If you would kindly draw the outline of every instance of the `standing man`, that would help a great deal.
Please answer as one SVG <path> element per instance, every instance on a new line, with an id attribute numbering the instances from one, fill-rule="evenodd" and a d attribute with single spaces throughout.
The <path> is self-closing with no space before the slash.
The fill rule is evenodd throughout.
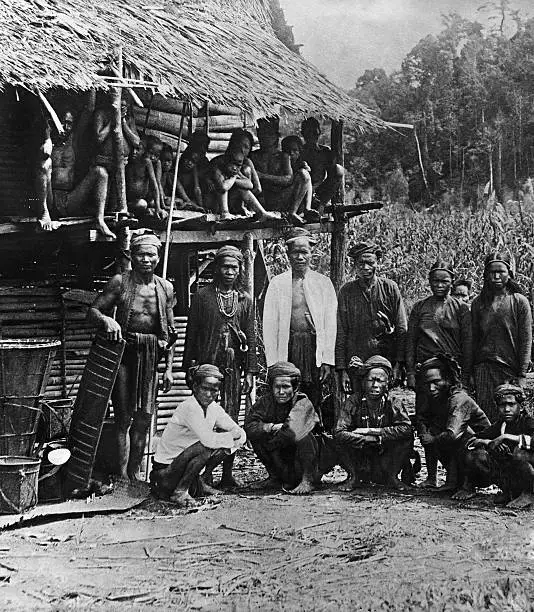
<path id="1" fill-rule="evenodd" d="M 336 310 L 337 300 L 335 290 L 329 278 L 310 269 L 313 244 L 311 234 L 304 228 L 295 228 L 286 242 L 291 269 L 275 277 L 271 281 L 266 293 L 263 317 L 263 331 L 266 359 L 268 367 L 278 362 L 291 362 L 300 370 L 301 376 L 300 390 L 307 395 L 318 410 L 321 398 L 320 385 L 328 379 L 334 365 L 334 353 L 336 333 Z"/>
<path id="2" fill-rule="evenodd" d="M 109 341 L 118 341 L 122 338 L 127 342 L 112 393 L 112 398 L 116 428 L 120 471 L 121 477 L 134 481 L 140 466 L 145 447 L 147 433 L 155 410 L 158 387 L 157 364 L 165 354 L 166 366 L 163 379 L 163 392 L 169 392 L 173 382 L 172 368 L 175 338 L 173 308 L 175 301 L 173 286 L 170 282 L 154 274 L 159 258 L 161 243 L 153 233 L 143 233 L 133 237 L 131 241 L 132 270 L 113 276 L 88 311 L 88 320 L 100 329 Z M 115 306 L 117 311 L 114 319 L 110 315 Z"/>
<path id="3" fill-rule="evenodd" d="M 346 392 L 358 391 L 358 381 L 349 379 L 348 366 L 352 357 L 356 356 L 363 362 L 375 355 L 381 355 L 393 363 L 393 380 L 401 379 L 404 360 L 405 337 L 407 330 L 407 319 L 404 304 L 397 284 L 393 281 L 377 275 L 377 255 L 378 249 L 373 243 L 364 242 L 353 245 L 348 254 L 354 259 L 357 278 L 344 284 L 339 291 L 337 318 L 337 337 L 335 351 L 336 370 L 340 373 L 341 383 Z"/>
<path id="4" fill-rule="evenodd" d="M 224 374 L 222 401 L 225 410 L 234 421 L 238 422 L 241 392 L 248 394 L 252 389 L 257 368 L 254 304 L 251 297 L 240 289 L 244 259 L 240 250 L 233 246 L 224 246 L 217 251 L 214 262 L 215 272 L 213 282 L 193 296 L 188 320 L 182 368 L 187 372 L 193 365 L 211 364 L 219 368 Z M 231 488 L 239 486 L 232 474 L 234 454 L 224 459 L 221 486 L 225 488 Z M 208 485 L 212 484 L 211 471 L 205 470 L 204 479 Z M 243 385 L 240 377 L 245 373 Z"/>

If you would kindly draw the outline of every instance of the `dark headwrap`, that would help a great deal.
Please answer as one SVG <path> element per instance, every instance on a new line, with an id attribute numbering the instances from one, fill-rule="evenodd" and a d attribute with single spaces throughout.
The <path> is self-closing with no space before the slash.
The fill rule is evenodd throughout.
<path id="1" fill-rule="evenodd" d="M 145 231 L 142 233 L 136 234 L 132 236 L 130 245 L 130 249 L 132 252 L 138 248 L 149 245 L 156 247 L 158 251 L 160 250 L 162 245 L 158 237 L 153 233 L 149 231 Z"/>
<path id="2" fill-rule="evenodd" d="M 225 245 L 218 250 L 215 255 L 214 261 L 216 262 L 221 259 L 225 257 L 231 257 L 237 260 L 242 265 L 244 261 L 243 253 L 236 247 L 229 245 Z"/>
<path id="3" fill-rule="evenodd" d="M 457 386 L 461 384 L 461 369 L 459 364 L 452 356 L 440 353 L 440 354 L 425 361 L 417 368 L 417 373 L 421 376 L 427 371 L 434 368 L 439 369 L 441 373 L 452 385 Z"/>
<path id="4" fill-rule="evenodd" d="M 285 242 L 288 247 L 295 241 L 299 239 L 306 239 L 309 243 L 312 246 L 316 244 L 316 240 L 308 230 L 304 228 L 300 227 L 294 227 L 284 236 Z"/>
<path id="5" fill-rule="evenodd" d="M 509 293 L 515 293 L 524 294 L 521 286 L 518 282 L 514 280 L 514 264 L 510 255 L 506 253 L 498 252 L 490 252 L 486 257 L 484 261 L 484 284 L 480 296 L 483 305 L 487 307 L 491 305 L 493 298 L 493 293 L 488 281 L 488 275 L 489 267 L 494 263 L 501 263 L 505 265 L 509 273 L 509 277 L 506 288 Z"/>
<path id="6" fill-rule="evenodd" d="M 369 371 L 376 368 L 381 369 L 387 374 L 389 380 L 391 380 L 393 374 L 393 370 L 391 362 L 381 355 L 373 355 L 364 362 L 357 356 L 352 357 L 349 363 L 348 369 L 355 371 L 356 374 L 362 377 L 367 375 Z"/>
<path id="7" fill-rule="evenodd" d="M 496 388 L 494 392 L 494 397 L 497 404 L 500 399 L 507 395 L 514 395 L 518 403 L 522 403 L 525 399 L 525 395 L 523 389 L 518 385 L 511 383 L 505 383 L 500 385 Z"/>
<path id="8" fill-rule="evenodd" d="M 452 280 L 456 277 L 452 266 L 450 263 L 443 260 L 437 260 L 431 267 L 429 273 L 429 278 L 431 278 L 433 272 L 438 271 L 442 271 L 447 272 L 451 276 Z"/>
<path id="9" fill-rule="evenodd" d="M 380 251 L 378 247 L 374 243 L 363 241 L 365 242 L 360 242 L 353 245 L 348 252 L 349 257 L 356 259 L 365 253 L 369 253 L 374 254 L 378 256 Z"/>
<path id="10" fill-rule="evenodd" d="M 283 376 L 288 376 L 294 378 L 300 378 L 301 374 L 300 370 L 293 364 L 289 362 L 277 362 L 268 368 L 268 374 L 267 378 L 270 385 L 276 377 Z"/>
<path id="11" fill-rule="evenodd" d="M 204 364 L 191 367 L 188 372 L 190 379 L 194 382 L 204 378 L 211 377 L 216 378 L 219 380 L 223 380 L 223 375 L 217 367 L 211 364 Z"/>
<path id="12" fill-rule="evenodd" d="M 484 261 L 484 272 L 486 273 L 489 267 L 493 263 L 500 263 L 504 264 L 507 268 L 509 272 L 511 277 L 513 278 L 514 272 L 513 267 L 512 260 L 509 254 L 505 253 L 497 252 L 490 252 L 486 257 Z"/>

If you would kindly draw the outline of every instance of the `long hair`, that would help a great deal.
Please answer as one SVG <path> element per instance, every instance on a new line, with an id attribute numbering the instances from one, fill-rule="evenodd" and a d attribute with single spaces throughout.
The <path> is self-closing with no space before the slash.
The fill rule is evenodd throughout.
<path id="1" fill-rule="evenodd" d="M 512 268 L 512 262 L 509 254 L 495 251 L 488 254 L 484 261 L 484 281 L 480 296 L 481 302 L 484 307 L 489 307 L 492 303 L 494 295 L 491 287 L 490 286 L 488 273 L 491 263 L 498 261 L 502 262 L 507 266 L 510 276 L 506 284 L 506 289 L 511 293 L 518 293 L 523 294 L 523 290 L 517 281 L 514 280 L 514 276 Z"/>

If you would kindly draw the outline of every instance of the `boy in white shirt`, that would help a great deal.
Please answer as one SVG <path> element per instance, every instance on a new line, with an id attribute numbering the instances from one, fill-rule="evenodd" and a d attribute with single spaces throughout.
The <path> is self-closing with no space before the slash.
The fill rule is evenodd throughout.
<path id="1" fill-rule="evenodd" d="M 199 505 L 192 497 L 212 494 L 216 491 L 204 483 L 199 475 L 202 470 L 208 463 L 211 470 L 227 456 L 246 442 L 246 433 L 228 415 L 217 402 L 220 386 L 223 376 L 216 366 L 205 364 L 192 369 L 192 385 L 193 395 L 179 405 L 165 429 L 157 447 L 153 462 L 153 469 L 151 473 L 152 492 L 159 498 L 167 499 L 183 507 Z"/>

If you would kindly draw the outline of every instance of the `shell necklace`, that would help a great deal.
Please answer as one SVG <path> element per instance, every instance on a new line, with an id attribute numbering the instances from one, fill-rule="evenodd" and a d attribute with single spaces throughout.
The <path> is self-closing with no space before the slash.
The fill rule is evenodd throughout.
<path id="1" fill-rule="evenodd" d="M 217 286 L 216 289 L 216 296 L 219 312 L 224 316 L 228 318 L 232 318 L 236 314 L 238 305 L 238 292 L 232 289 L 227 292 L 221 292 Z M 228 311 L 226 308 L 227 302 L 231 297 L 231 301 Z"/>

